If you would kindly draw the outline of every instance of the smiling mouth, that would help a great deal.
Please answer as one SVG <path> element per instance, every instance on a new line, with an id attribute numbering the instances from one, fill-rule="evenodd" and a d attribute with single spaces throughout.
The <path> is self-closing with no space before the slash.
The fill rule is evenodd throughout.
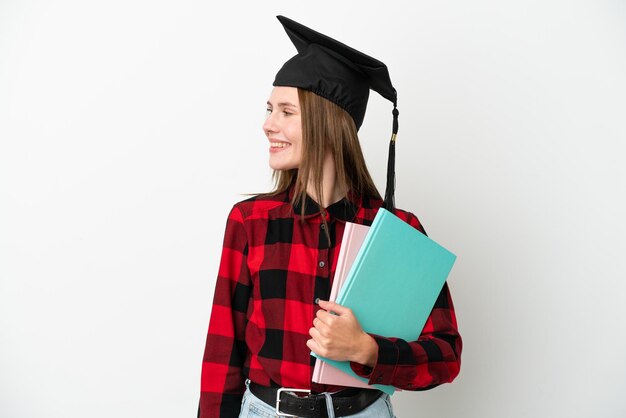
<path id="1" fill-rule="evenodd" d="M 271 142 L 270 144 L 270 148 L 286 148 L 292 145 L 290 143 L 280 142 Z"/>

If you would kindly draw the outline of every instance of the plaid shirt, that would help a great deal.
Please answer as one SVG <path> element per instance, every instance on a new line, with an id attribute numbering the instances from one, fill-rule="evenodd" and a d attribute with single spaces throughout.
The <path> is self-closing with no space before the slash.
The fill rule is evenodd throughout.
<path id="1" fill-rule="evenodd" d="M 293 185 L 287 192 L 273 196 L 254 197 L 235 204 L 228 217 L 202 368 L 199 417 L 238 417 L 246 377 L 261 385 L 311 389 L 315 392 L 334 391 L 342 389 L 311 382 L 315 359 L 306 345 L 315 315 L 319 308 L 314 302 L 317 297 L 328 301 L 346 221 L 367 225 L 371 224 L 382 201 L 377 199 L 362 199 L 351 196 L 329 206 L 324 216 L 314 202 L 307 197 L 304 221 L 301 221 L 301 207 L 290 203 L 293 192 Z M 458 331 L 452 300 L 446 283 L 441 292 L 419 339 L 411 342 L 373 335 L 379 347 L 377 363 L 373 369 L 352 362 L 353 370 L 373 383 L 388 384 L 407 390 L 427 389 L 454 379 L 459 372 L 462 342 Z M 394 214 L 425 234 L 417 218 L 411 213 L 397 209 Z M 326 227 L 330 235 L 330 244 L 325 232 Z"/>

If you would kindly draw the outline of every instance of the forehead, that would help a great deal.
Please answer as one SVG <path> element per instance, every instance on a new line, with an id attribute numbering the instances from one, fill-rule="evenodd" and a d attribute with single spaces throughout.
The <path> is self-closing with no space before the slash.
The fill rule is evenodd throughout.
<path id="1" fill-rule="evenodd" d="M 299 101 L 297 88 L 293 87 L 277 86 L 273 88 L 269 100 L 269 102 L 274 105 L 284 104 L 288 103 L 298 107 Z"/>

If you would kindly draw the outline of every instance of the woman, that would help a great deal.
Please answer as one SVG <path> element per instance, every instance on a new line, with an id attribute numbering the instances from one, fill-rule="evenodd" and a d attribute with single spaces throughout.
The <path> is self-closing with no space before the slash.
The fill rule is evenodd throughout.
<path id="1" fill-rule="evenodd" d="M 454 379 L 459 372 L 461 343 L 448 286 L 444 286 L 419 340 L 410 342 L 395 338 L 367 334 L 349 309 L 327 301 L 346 222 L 370 225 L 382 204 L 396 215 L 422 232 L 423 228 L 414 214 L 393 208 L 393 194 L 389 192 L 384 203 L 367 170 L 357 137 L 357 131 L 363 120 L 369 89 L 374 89 L 394 102 L 394 137 L 398 127 L 395 94 L 384 64 L 293 21 L 278 16 L 299 52 L 278 73 L 267 106 L 268 116 L 263 126 L 270 148 L 270 165 L 274 170 L 276 191 L 237 203 L 229 213 L 203 363 L 199 417 L 276 416 L 314 416 L 393 417 L 389 396 L 377 390 L 321 385 L 311 381 L 314 360 L 309 351 L 334 360 L 349 361 L 354 372 L 372 383 L 388 384 L 407 390 L 427 389 Z"/>

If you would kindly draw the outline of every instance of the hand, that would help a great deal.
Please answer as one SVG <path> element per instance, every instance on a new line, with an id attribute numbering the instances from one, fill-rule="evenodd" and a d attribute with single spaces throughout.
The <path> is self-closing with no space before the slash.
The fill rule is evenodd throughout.
<path id="1" fill-rule="evenodd" d="M 307 341 L 307 346 L 316 354 L 332 360 L 343 361 L 350 361 L 371 367 L 375 366 L 377 359 L 378 347 L 376 342 L 370 335 L 363 331 L 351 309 L 332 302 L 319 300 L 319 305 L 322 309 L 318 311 L 313 321 L 313 326 L 309 332 L 312 338 Z"/>

